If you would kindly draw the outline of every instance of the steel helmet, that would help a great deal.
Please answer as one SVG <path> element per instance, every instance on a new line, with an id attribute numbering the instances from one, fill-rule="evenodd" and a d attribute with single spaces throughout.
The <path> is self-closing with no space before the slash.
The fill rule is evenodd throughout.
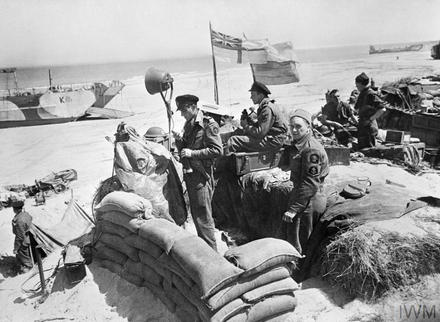
<path id="1" fill-rule="evenodd" d="M 156 142 L 165 140 L 168 136 L 168 134 L 160 127 L 150 127 L 146 132 L 144 135 L 144 138 L 151 141 L 155 141 Z"/>

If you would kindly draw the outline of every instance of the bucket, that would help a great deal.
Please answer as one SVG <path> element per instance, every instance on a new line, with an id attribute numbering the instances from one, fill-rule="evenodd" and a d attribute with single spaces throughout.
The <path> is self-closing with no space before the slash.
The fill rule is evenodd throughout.
<path id="1" fill-rule="evenodd" d="M 152 95 L 170 89 L 170 84 L 174 81 L 170 74 L 161 70 L 152 67 L 147 70 L 145 77 L 145 87 L 148 93 Z"/>

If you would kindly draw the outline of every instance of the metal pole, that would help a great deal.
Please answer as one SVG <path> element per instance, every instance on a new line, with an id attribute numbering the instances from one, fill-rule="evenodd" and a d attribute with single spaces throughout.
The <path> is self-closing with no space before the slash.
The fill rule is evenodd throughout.
<path id="1" fill-rule="evenodd" d="M 215 103 L 218 104 L 219 104 L 218 86 L 217 83 L 217 75 L 215 58 L 214 54 L 212 38 L 212 33 L 211 22 L 209 22 L 210 34 L 211 45 L 212 53 L 213 70 L 214 76 L 214 95 Z"/>

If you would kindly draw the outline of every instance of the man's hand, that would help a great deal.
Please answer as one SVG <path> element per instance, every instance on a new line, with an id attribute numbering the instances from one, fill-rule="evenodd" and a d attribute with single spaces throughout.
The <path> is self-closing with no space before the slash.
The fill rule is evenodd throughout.
<path id="1" fill-rule="evenodd" d="M 177 131 L 172 131 L 172 133 L 173 137 L 177 140 L 182 140 L 182 136 L 181 133 L 175 132 Z"/>
<path id="2" fill-rule="evenodd" d="M 13 252 L 13 253 L 15 256 L 18 252 L 18 250 L 14 249 Z"/>
<path id="3" fill-rule="evenodd" d="M 192 150 L 187 148 L 185 148 L 181 150 L 181 154 L 180 154 L 182 158 L 191 158 L 192 154 Z"/>
<path id="4" fill-rule="evenodd" d="M 288 211 L 287 211 L 283 214 L 282 219 L 282 220 L 288 223 L 292 223 L 294 218 L 297 214 L 296 212 Z"/>

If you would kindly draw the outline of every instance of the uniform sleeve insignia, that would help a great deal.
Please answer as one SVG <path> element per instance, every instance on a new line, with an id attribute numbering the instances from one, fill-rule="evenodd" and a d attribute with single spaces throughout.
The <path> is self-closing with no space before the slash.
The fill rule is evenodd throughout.
<path id="1" fill-rule="evenodd" d="M 316 154 L 311 154 L 309 158 L 310 163 L 317 164 L 319 163 L 319 156 Z"/>
<path id="2" fill-rule="evenodd" d="M 316 166 L 313 166 L 309 167 L 308 173 L 313 176 L 314 176 L 318 175 L 318 167 Z"/>

